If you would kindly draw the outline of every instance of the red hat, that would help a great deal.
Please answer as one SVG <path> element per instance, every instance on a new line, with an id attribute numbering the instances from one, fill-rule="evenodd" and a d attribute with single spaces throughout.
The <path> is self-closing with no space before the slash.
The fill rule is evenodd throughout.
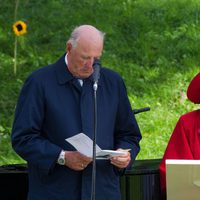
<path id="1" fill-rule="evenodd" d="M 196 104 L 200 104 L 200 73 L 198 73 L 191 81 L 188 87 L 187 92 L 187 96 L 190 101 Z"/>

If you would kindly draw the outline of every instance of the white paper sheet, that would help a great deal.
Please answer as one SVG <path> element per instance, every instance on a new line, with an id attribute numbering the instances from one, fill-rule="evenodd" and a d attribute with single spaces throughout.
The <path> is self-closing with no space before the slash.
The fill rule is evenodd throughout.
<path id="1" fill-rule="evenodd" d="M 73 146 L 81 153 L 89 157 L 92 157 L 93 153 L 93 140 L 91 140 L 88 136 L 83 133 L 80 133 L 76 135 L 66 139 L 66 141 L 70 143 Z M 96 146 L 96 158 L 99 159 L 108 159 L 113 156 L 125 155 L 124 154 L 126 153 L 123 151 L 105 150 L 102 150 L 97 144 Z"/>

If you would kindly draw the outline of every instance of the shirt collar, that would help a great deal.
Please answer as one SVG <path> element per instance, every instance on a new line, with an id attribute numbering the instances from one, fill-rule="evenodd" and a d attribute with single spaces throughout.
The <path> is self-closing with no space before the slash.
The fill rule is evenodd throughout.
<path id="1" fill-rule="evenodd" d="M 65 57 L 65 61 L 67 68 L 68 66 L 68 62 L 67 57 L 68 53 L 66 53 Z"/>

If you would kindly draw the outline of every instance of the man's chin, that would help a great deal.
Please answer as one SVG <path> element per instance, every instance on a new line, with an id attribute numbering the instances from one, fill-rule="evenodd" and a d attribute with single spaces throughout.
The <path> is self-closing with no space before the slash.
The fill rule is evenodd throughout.
<path id="1" fill-rule="evenodd" d="M 81 74 L 80 77 L 81 79 L 85 79 L 89 77 L 89 75 L 90 77 L 92 73 L 83 73 L 85 74 Z"/>

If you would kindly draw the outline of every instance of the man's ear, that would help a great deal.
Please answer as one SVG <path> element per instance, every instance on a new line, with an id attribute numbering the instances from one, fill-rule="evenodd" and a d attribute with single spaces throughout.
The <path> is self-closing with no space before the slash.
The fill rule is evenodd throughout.
<path id="1" fill-rule="evenodd" d="M 72 44 L 68 42 L 67 41 L 66 48 L 67 52 L 70 52 L 72 48 Z"/>

